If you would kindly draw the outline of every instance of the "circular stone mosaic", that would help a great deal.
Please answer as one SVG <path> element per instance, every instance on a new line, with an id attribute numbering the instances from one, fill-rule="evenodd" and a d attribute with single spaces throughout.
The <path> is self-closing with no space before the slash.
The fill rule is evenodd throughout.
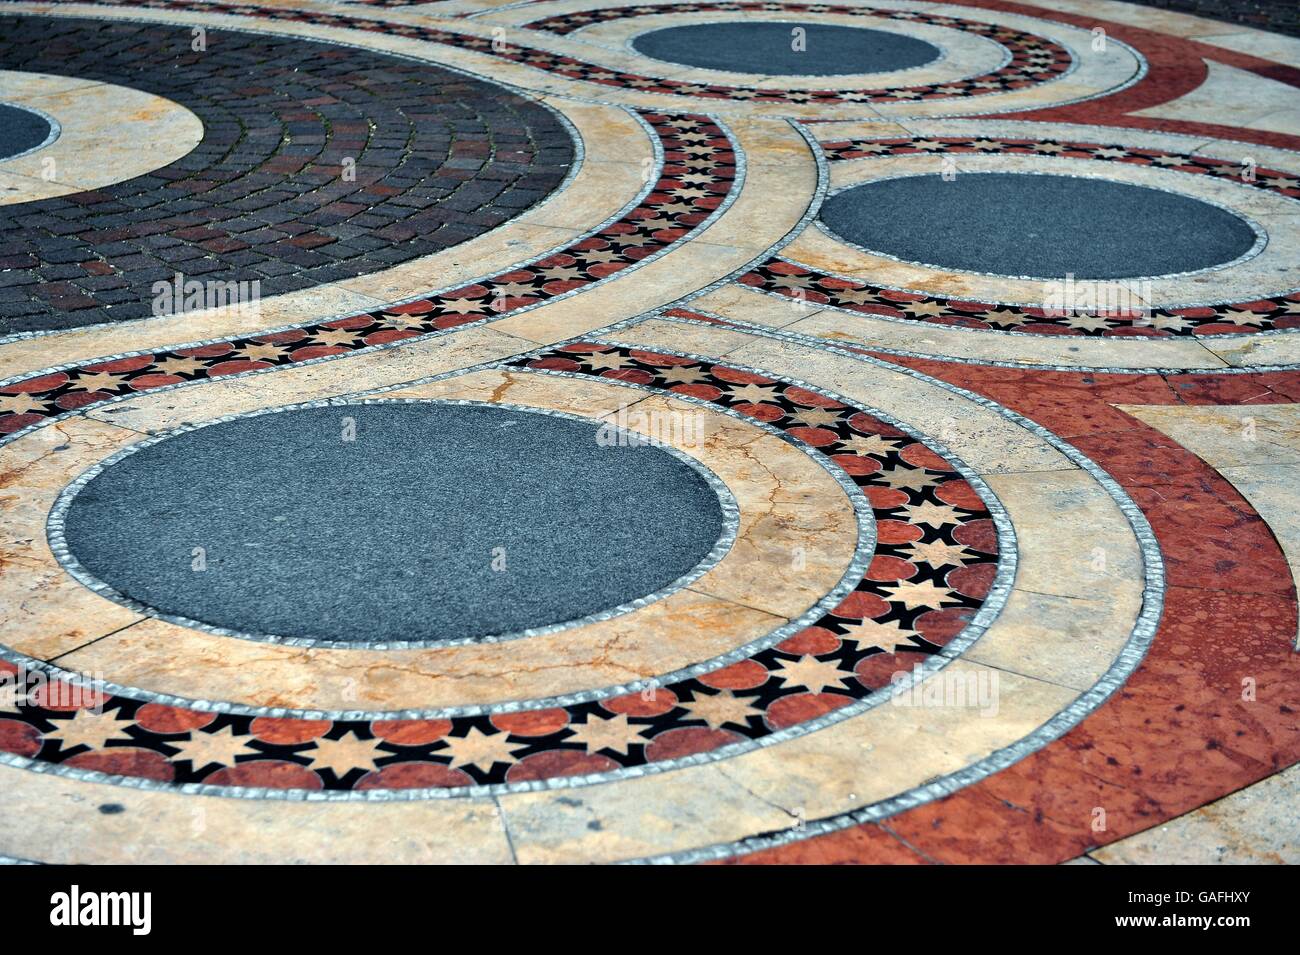
<path id="1" fill-rule="evenodd" d="M 0 160 L 11 158 L 30 151 L 42 145 L 51 137 L 52 128 L 48 119 L 38 113 L 15 105 L 0 103 Z"/>
<path id="2" fill-rule="evenodd" d="M 1222 208 L 1185 195 L 1108 180 L 1056 175 L 966 172 L 946 180 L 938 173 L 878 180 L 849 188 L 828 199 L 821 209 L 820 220 L 839 237 L 872 252 L 937 267 L 1003 275 L 1051 278 L 1113 279 L 1190 272 L 1230 262 L 1250 252 L 1258 237 L 1247 221 Z"/>
<path id="3" fill-rule="evenodd" d="M 632 45 L 639 53 L 660 60 L 703 68 L 770 75 L 829 76 L 894 71 L 928 64 L 942 55 L 939 48 L 927 42 L 897 33 L 862 28 L 812 23 L 738 22 L 690 24 L 651 31 L 633 38 Z"/>
<path id="4" fill-rule="evenodd" d="M 628 435 L 589 420 L 503 407 L 443 402 L 377 402 L 289 409 L 187 430 L 128 450 L 71 495 L 62 527 L 67 549 L 81 569 L 121 594 L 162 614 L 241 633 L 344 643 L 465 640 L 565 622 L 616 607 L 663 589 L 698 567 L 725 534 L 723 509 L 713 480 L 675 451 L 627 441 Z M 51 525 L 57 551 L 58 520 Z"/>

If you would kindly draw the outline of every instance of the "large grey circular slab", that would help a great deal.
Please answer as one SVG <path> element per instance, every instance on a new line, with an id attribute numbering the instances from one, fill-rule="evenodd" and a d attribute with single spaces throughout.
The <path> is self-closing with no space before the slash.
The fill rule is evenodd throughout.
<path id="1" fill-rule="evenodd" d="M 891 71 L 923 65 L 938 59 L 942 51 L 933 44 L 898 33 L 863 28 L 814 23 L 758 22 L 704 23 L 669 27 L 637 35 L 631 43 L 636 51 L 656 59 L 696 67 L 770 75 L 827 76 Z M 795 49 L 795 28 L 803 29 L 804 50 Z"/>
<path id="2" fill-rule="evenodd" d="M 1187 196 L 1115 181 L 1056 175 L 1005 173 L 960 173 L 948 181 L 937 173 L 880 180 L 853 187 L 830 198 L 819 212 L 822 222 L 836 235 L 867 250 L 932 266 L 1003 275 L 1054 278 L 1115 279 L 1195 271 L 1235 260 L 1251 250 L 1258 236 L 1246 221 L 1223 208 Z"/>
<path id="3" fill-rule="evenodd" d="M 93 476 L 68 504 L 63 533 L 77 572 L 94 576 L 121 595 L 168 615 L 246 634 L 349 643 L 464 640 L 570 621 L 653 594 L 697 568 L 724 535 L 723 509 L 712 479 L 674 453 L 652 445 L 612 446 L 596 422 L 479 404 L 385 402 L 291 409 L 184 431 L 125 455 Z"/>
<path id="4" fill-rule="evenodd" d="M 50 138 L 53 130 L 50 122 L 43 116 L 28 109 L 0 102 L 0 160 L 20 155 L 40 146 Z"/>

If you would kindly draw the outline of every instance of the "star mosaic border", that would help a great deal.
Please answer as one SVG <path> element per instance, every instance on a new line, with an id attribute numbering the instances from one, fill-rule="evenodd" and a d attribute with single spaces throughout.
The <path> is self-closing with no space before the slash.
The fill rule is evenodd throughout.
<path id="1" fill-rule="evenodd" d="M 376 32 L 459 48 L 527 66 L 551 75 L 637 92 L 758 103 L 825 104 L 939 100 L 1019 90 L 1060 78 L 1072 71 L 1075 61 L 1068 50 L 1050 39 L 990 23 L 904 11 L 892 18 L 948 27 L 992 39 L 1010 51 L 1011 60 L 998 70 L 977 76 L 918 86 L 855 90 L 794 90 L 692 83 L 610 69 L 569 56 L 480 36 L 409 24 L 357 18 L 349 15 L 198 0 L 93 0 L 97 5 L 224 14 Z M 777 4 L 776 8 L 813 8 L 821 5 Z M 707 4 L 686 4 L 680 6 L 712 8 Z M 844 11 L 858 12 L 861 8 L 843 7 Z M 52 0 L 59 5 L 77 0 Z M 612 10 L 621 17 L 623 7 Z M 742 3 L 736 9 L 748 9 Z M 771 5 L 757 4 L 756 9 Z"/>
<path id="2" fill-rule="evenodd" d="M 532 710 L 506 710 L 438 719 L 307 719 L 190 709 L 124 696 L 108 696 L 60 705 L 60 682 L 50 682 L 32 700 L 21 695 L 15 682 L 0 699 L 0 750 L 49 769 L 61 767 L 165 785 L 219 786 L 242 790 L 352 791 L 420 789 L 479 791 L 484 787 L 524 787 L 656 767 L 742 745 L 830 716 L 889 687 L 895 675 L 934 658 L 972 623 L 1004 566 L 1000 538 L 990 507 L 952 461 L 862 408 L 803 386 L 711 360 L 596 342 L 575 342 L 499 364 L 503 368 L 579 377 L 586 376 L 683 397 L 774 428 L 839 471 L 866 496 L 876 523 L 876 546 L 865 573 L 838 604 L 790 637 L 725 665 L 639 692 Z M 2 663 L 0 672 L 16 673 L 14 664 Z"/>
<path id="3" fill-rule="evenodd" d="M 736 279 L 738 284 L 819 307 L 824 306 L 899 321 L 915 321 L 970 330 L 995 330 L 1037 335 L 1121 337 L 1125 338 L 1240 335 L 1269 330 L 1287 330 L 1300 326 L 1300 290 L 1283 296 L 1228 304 L 1152 309 L 1142 320 L 1083 311 L 1062 316 L 1047 315 L 1043 308 L 942 297 L 867 283 L 813 269 L 777 255 Z"/>
<path id="4" fill-rule="evenodd" d="M 663 159 L 657 178 L 635 206 L 613 222 L 604 224 L 561 250 L 487 278 L 408 303 L 323 322 L 308 323 L 261 334 L 90 361 L 0 382 L 0 440 L 102 402 L 168 386 L 292 365 L 442 333 L 461 326 L 493 320 L 580 291 L 661 254 L 703 228 L 734 198 L 740 171 L 737 148 L 727 131 L 712 119 L 701 115 L 635 111 L 653 132 Z"/>
<path id="5" fill-rule="evenodd" d="M 1075 309 L 1064 315 L 1048 315 L 1043 308 L 945 297 L 869 283 L 822 271 L 781 256 L 773 256 L 735 280 L 754 289 L 804 302 L 901 321 L 918 321 L 964 329 L 1061 336 L 1152 337 L 1241 335 L 1300 327 L 1300 290 L 1248 301 L 1153 308 L 1141 316 L 1108 315 L 1101 309 Z M 866 161 L 877 158 L 914 155 L 967 155 L 1036 156 L 1124 163 L 1232 181 L 1300 201 L 1300 177 L 1269 167 L 1255 167 L 1247 177 L 1242 163 L 1163 150 L 1079 141 L 991 136 L 920 136 L 852 139 L 819 142 L 822 155 L 830 162 Z"/>
<path id="6" fill-rule="evenodd" d="M 925 12 L 829 4 L 749 2 L 722 3 L 692 2 L 658 6 L 612 7 L 561 14 L 525 23 L 523 27 L 564 36 L 592 24 L 647 15 L 704 12 L 771 13 L 822 13 L 873 18 L 951 28 L 992 40 L 1007 50 L 1008 60 L 996 71 L 932 84 L 854 90 L 771 90 L 720 85 L 687 84 L 702 90 L 687 95 L 717 96 L 761 102 L 895 102 L 951 98 L 1015 90 L 1064 76 L 1074 65 L 1068 50 L 1050 39 L 1008 27 Z"/>

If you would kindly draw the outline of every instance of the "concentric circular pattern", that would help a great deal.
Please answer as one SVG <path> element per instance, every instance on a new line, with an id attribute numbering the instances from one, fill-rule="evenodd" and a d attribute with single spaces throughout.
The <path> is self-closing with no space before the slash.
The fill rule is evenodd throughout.
<path id="1" fill-rule="evenodd" d="M 1023 89 L 1059 78 L 1071 69 L 1073 62 L 1068 49 L 1046 38 L 988 23 L 927 13 L 817 4 L 682 4 L 675 7 L 683 12 L 707 11 L 824 12 L 871 16 L 951 28 L 987 38 L 1004 46 L 1010 54 L 1007 64 L 992 73 L 940 83 L 877 89 L 839 90 L 784 90 L 766 87 L 741 87 L 683 82 L 609 69 L 576 58 L 525 46 L 496 43 L 492 37 L 453 33 L 428 27 L 305 10 L 260 7 L 205 0 L 104 0 L 108 5 L 250 15 L 271 20 L 283 20 L 364 30 L 443 44 L 523 64 L 541 71 L 605 86 L 645 92 L 741 102 L 815 104 L 919 101 L 981 95 Z M 550 29 L 553 23 L 566 27 L 571 16 L 621 18 L 630 14 L 662 12 L 658 7 L 587 11 L 524 25 L 536 29 Z M 578 22 L 573 29 L 595 19 Z"/>
<path id="2" fill-rule="evenodd" d="M 490 84 L 391 56 L 294 39 L 276 39 L 236 32 L 207 31 L 205 50 L 194 51 L 189 28 L 18 16 L 0 21 L 0 68 L 65 75 L 128 86 L 175 100 L 200 116 L 205 140 L 184 158 L 145 176 L 90 192 L 16 206 L 0 225 L 0 282 L 8 291 L 0 305 L 0 332 L 67 327 L 150 315 L 155 281 L 170 281 L 175 273 L 205 280 L 259 282 L 263 297 L 349 278 L 449 247 L 501 224 L 544 197 L 562 182 L 574 157 L 572 137 L 547 108 Z"/>
<path id="3" fill-rule="evenodd" d="M 689 575 L 725 534 L 719 496 L 697 469 L 657 446 L 630 444 L 596 422 L 497 406 L 383 402 L 302 408 L 229 420 L 137 446 L 94 476 L 68 503 L 59 534 L 79 569 L 158 614 L 240 633 L 348 645 L 396 642 L 439 644 L 506 634 L 577 620 L 646 597 Z"/>
<path id="4" fill-rule="evenodd" d="M 0 384 L 0 435 L 14 434 L 99 403 L 140 392 L 198 380 L 246 373 L 380 347 L 503 316 L 577 292 L 660 255 L 707 224 L 726 202 L 736 183 L 735 146 L 721 128 L 703 116 L 641 113 L 659 142 L 664 161 L 653 189 L 615 222 L 604 224 L 561 251 L 515 269 L 417 301 L 343 319 L 311 323 L 265 335 L 170 348 L 84 364 Z"/>
<path id="5" fill-rule="evenodd" d="M 924 65 L 938 58 L 942 52 L 931 44 L 899 33 L 810 22 L 805 24 L 774 22 L 737 21 L 733 22 L 691 24 L 664 28 L 640 34 L 631 41 L 634 49 L 647 56 L 664 61 L 705 68 L 771 75 L 831 76 L 900 70 Z M 795 31 L 803 31 L 796 40 Z"/>
<path id="6" fill-rule="evenodd" d="M 676 759 L 708 753 L 720 756 L 868 697 L 890 684 L 891 676 L 937 653 L 963 630 L 984 601 L 998 571 L 999 538 L 986 504 L 950 462 L 890 424 L 825 394 L 742 369 L 681 356 L 595 343 L 578 343 L 509 364 L 550 374 L 598 377 L 707 403 L 778 429 L 861 487 L 874 513 L 877 545 L 866 572 L 839 604 L 797 634 L 742 661 L 645 691 L 572 705 L 520 711 L 511 705 L 491 714 L 440 719 L 310 720 L 181 709 L 123 695 L 101 700 L 103 707 L 59 708 L 55 687 L 0 718 L 0 749 L 62 767 L 165 782 L 304 790 L 436 789 L 510 785 L 645 767 L 667 768 Z"/>
<path id="7" fill-rule="evenodd" d="M 988 38 L 1004 46 L 1010 55 L 1007 64 L 992 73 L 940 83 L 875 89 L 843 90 L 788 90 L 697 84 L 666 80 L 648 86 L 644 77 L 603 71 L 581 77 L 597 83 L 609 83 L 667 93 L 757 102 L 827 103 L 850 102 L 903 102 L 977 95 L 1021 89 L 1056 78 L 1069 70 L 1072 62 L 1069 51 L 1048 39 L 1002 26 L 923 12 L 828 4 L 749 2 L 725 3 L 696 2 L 672 4 L 671 13 L 758 13 L 781 14 L 820 13 L 867 17 L 945 27 Z M 667 12 L 670 8 L 656 6 L 602 8 L 557 15 L 525 24 L 530 28 L 564 35 L 598 22 Z"/>
<path id="8" fill-rule="evenodd" d="M 50 122 L 44 117 L 29 109 L 0 102 L 0 160 L 11 158 L 30 151 L 42 145 L 53 133 Z"/>
<path id="9" fill-rule="evenodd" d="M 965 172 L 948 178 L 938 173 L 885 178 L 853 186 L 829 198 L 820 209 L 820 220 L 836 235 L 867 251 L 933 267 L 991 274 L 1048 278 L 1112 279 L 1187 273 L 1231 262 L 1251 251 L 1257 239 L 1251 225 L 1229 211 L 1188 196 L 1116 181 L 1044 174 Z M 961 231 L 944 227 L 961 222 Z"/>

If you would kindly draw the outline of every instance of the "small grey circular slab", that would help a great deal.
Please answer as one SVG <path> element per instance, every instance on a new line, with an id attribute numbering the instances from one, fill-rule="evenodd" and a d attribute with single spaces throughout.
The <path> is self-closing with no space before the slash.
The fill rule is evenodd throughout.
<path id="1" fill-rule="evenodd" d="M 759 22 L 689 24 L 669 27 L 640 34 L 631 41 L 635 51 L 662 61 L 710 69 L 771 75 L 829 76 L 892 71 L 920 66 L 940 58 L 942 51 L 933 44 L 898 33 L 855 27 L 815 23 Z M 802 49 L 797 49 L 795 29 L 803 30 Z"/>
<path id="2" fill-rule="evenodd" d="M 1040 174 L 959 172 L 951 180 L 932 174 L 877 180 L 847 189 L 831 197 L 821 208 L 820 219 L 834 234 L 866 250 L 930 266 L 1002 275 L 1051 278 L 1112 279 L 1191 272 L 1233 261 L 1251 251 L 1258 237 L 1249 223 L 1227 210 L 1192 197 L 1111 180 Z"/>

